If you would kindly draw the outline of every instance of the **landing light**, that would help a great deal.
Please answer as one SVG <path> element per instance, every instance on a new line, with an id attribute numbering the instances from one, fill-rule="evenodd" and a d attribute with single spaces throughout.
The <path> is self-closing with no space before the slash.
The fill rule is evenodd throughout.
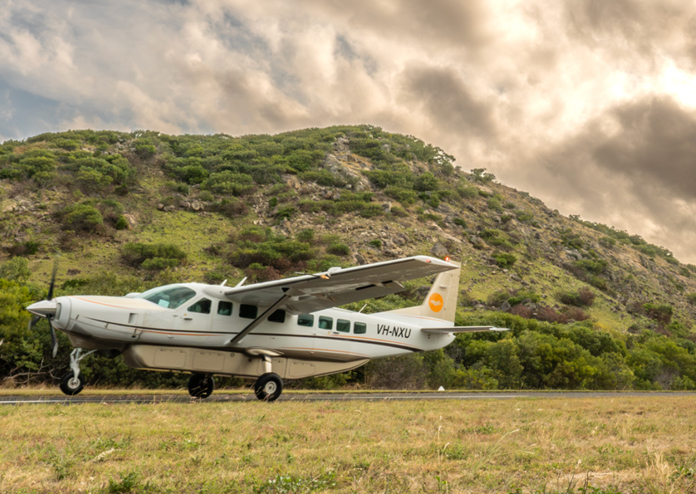
<path id="1" fill-rule="evenodd" d="M 451 261 L 450 260 L 450 257 L 448 256 L 446 256 L 444 260 L 447 262 Z"/>

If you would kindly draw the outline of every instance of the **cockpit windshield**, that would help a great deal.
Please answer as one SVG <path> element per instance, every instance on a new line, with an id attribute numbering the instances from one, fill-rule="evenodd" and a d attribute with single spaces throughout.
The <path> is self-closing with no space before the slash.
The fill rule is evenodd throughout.
<path id="1" fill-rule="evenodd" d="M 173 309 L 177 308 L 196 295 L 195 291 L 186 287 L 178 285 L 174 286 L 171 285 L 167 286 L 154 288 L 143 293 L 136 297 L 147 300 L 165 308 Z"/>

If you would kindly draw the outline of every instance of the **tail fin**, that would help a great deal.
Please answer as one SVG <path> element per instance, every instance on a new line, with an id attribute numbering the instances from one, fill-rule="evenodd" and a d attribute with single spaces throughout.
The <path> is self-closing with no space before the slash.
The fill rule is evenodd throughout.
<path id="1" fill-rule="evenodd" d="M 419 316 L 441 319 L 453 323 L 455 318 L 459 288 L 460 268 L 461 264 L 457 262 L 449 261 L 450 263 L 459 266 L 455 269 L 438 274 L 422 305 L 387 312 L 391 313 Z"/>

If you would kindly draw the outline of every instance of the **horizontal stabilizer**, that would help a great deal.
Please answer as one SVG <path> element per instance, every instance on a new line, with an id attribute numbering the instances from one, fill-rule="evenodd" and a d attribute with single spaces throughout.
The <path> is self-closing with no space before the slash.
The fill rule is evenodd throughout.
<path id="1" fill-rule="evenodd" d="M 478 332 L 493 331 L 509 331 L 509 328 L 501 328 L 489 326 L 453 326 L 455 327 L 431 328 L 422 328 L 421 331 L 425 333 L 434 334 L 464 333 Z"/>

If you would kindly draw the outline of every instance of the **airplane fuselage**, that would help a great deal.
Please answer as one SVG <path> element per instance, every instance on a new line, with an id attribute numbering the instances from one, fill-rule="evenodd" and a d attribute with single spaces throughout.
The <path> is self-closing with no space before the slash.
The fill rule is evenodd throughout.
<path id="1" fill-rule="evenodd" d="M 262 348 L 275 351 L 289 358 L 306 360 L 346 362 L 432 350 L 444 347 L 455 338 L 450 334 L 426 334 L 421 331 L 422 327 L 443 325 L 441 320 L 402 315 L 366 314 L 335 308 L 299 315 L 280 310 L 276 312 L 241 341 L 234 343 L 230 342 L 265 309 L 248 304 L 231 303 L 229 299 L 212 296 L 209 285 L 191 283 L 179 285 L 195 291 L 195 295 L 177 308 L 167 308 L 138 297 L 71 296 L 57 298 L 56 302 L 60 308 L 53 322 L 56 328 L 66 333 L 74 345 L 87 349 L 125 349 L 131 345 L 150 345 L 224 350 L 231 352 L 244 352 L 250 348 Z"/>

